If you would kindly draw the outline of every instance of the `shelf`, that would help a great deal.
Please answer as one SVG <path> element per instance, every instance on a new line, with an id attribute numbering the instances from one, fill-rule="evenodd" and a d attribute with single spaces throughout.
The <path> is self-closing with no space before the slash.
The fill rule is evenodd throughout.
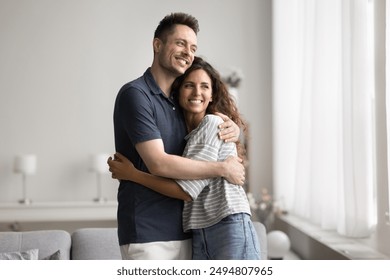
<path id="1" fill-rule="evenodd" d="M 11 203 L 0 203 L 0 223 L 13 222 L 24 222 L 73 221 L 87 221 L 110 220 L 116 220 L 117 206 L 117 201 L 96 202 L 92 201 L 66 202 L 33 202 L 29 204 Z"/>

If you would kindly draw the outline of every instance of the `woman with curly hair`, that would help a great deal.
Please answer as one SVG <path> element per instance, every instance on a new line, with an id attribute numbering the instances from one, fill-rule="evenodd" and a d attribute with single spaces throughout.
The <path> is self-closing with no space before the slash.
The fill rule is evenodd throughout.
<path id="1" fill-rule="evenodd" d="M 159 177 L 137 170 L 128 159 L 117 153 L 114 160 L 108 160 L 113 178 L 133 181 L 161 194 L 185 201 L 183 212 L 183 230 L 192 232 L 192 253 L 193 259 L 229 259 L 233 260 L 244 259 L 260 259 L 260 248 L 255 230 L 250 219 L 250 209 L 246 194 L 241 186 L 232 184 L 222 177 L 205 179 L 189 180 L 175 180 Z M 188 132 L 186 138 L 187 142 L 183 156 L 189 158 L 202 161 L 222 161 L 230 155 L 244 157 L 244 149 L 240 143 L 224 142 L 218 138 L 218 125 L 222 123 L 223 119 L 214 113 L 218 112 L 227 115 L 239 126 L 245 130 L 245 124 L 240 115 L 237 108 L 219 74 L 212 66 L 200 57 L 196 57 L 191 67 L 181 76 L 176 79 L 172 87 L 176 94 L 183 112 Z"/>

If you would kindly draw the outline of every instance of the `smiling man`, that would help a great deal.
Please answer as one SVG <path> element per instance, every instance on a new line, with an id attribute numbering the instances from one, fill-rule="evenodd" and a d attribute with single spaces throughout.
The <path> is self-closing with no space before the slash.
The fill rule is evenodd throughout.
<path id="1" fill-rule="evenodd" d="M 241 180 L 245 170 L 238 158 L 230 158 L 222 162 L 211 162 L 197 161 L 181 157 L 185 146 L 186 125 L 180 108 L 176 100 L 171 94 L 171 87 L 175 79 L 183 74 L 192 64 L 197 47 L 197 33 L 199 29 L 198 22 L 193 16 L 182 13 L 172 13 L 161 20 L 155 32 L 153 42 L 153 50 L 154 54 L 152 66 L 148 68 L 142 76 L 124 85 L 120 90 L 116 99 L 114 111 L 114 127 L 116 151 L 127 157 L 138 169 L 160 176 L 178 179 L 198 179 L 216 177 L 224 177 L 235 184 Z M 121 180 L 118 191 L 118 235 L 123 259 L 135 259 L 144 260 L 151 259 L 191 259 L 191 235 L 183 232 L 182 219 L 183 201 L 167 197 L 129 181 Z M 222 139 L 229 141 L 237 141 L 240 128 L 227 118 L 222 125 Z"/>

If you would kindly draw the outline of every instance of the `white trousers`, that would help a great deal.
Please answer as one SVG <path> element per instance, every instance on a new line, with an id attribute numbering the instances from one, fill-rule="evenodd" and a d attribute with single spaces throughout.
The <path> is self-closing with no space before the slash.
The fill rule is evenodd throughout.
<path id="1" fill-rule="evenodd" d="M 159 242 L 137 243 L 129 244 L 120 246 L 121 254 L 123 260 L 187 260 L 192 259 L 192 239 L 186 239 L 188 240 L 176 241 Z"/>

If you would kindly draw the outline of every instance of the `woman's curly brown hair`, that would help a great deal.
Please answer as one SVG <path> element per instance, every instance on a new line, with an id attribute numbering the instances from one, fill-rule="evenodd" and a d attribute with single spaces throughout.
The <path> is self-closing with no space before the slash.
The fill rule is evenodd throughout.
<path id="1" fill-rule="evenodd" d="M 195 57 L 191 67 L 188 68 L 184 74 L 176 79 L 172 86 L 173 93 L 174 91 L 177 98 L 178 97 L 179 89 L 183 82 L 190 73 L 196 70 L 202 69 L 207 73 L 211 80 L 212 84 L 212 93 L 213 101 L 209 103 L 206 112 L 208 114 L 212 114 L 218 112 L 226 115 L 233 121 L 245 132 L 246 130 L 246 126 L 245 122 L 238 111 L 236 104 L 229 93 L 226 85 L 223 81 L 218 71 L 213 68 L 208 62 L 199 57 Z M 245 153 L 245 149 L 241 143 L 238 141 L 236 142 L 238 155 L 243 158 L 246 158 Z"/>

